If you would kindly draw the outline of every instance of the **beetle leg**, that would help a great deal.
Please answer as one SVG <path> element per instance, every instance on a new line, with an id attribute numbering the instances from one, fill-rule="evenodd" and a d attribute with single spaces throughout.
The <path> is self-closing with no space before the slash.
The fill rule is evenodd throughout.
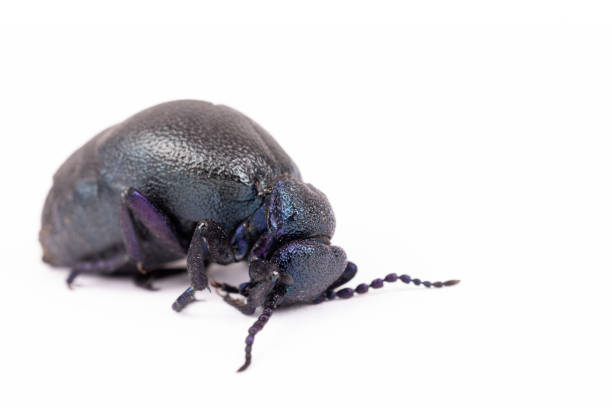
<path id="1" fill-rule="evenodd" d="M 222 297 L 224 301 L 244 314 L 248 315 L 252 315 L 255 311 L 256 308 L 248 303 L 248 295 L 244 292 L 241 289 L 243 285 L 248 285 L 248 282 L 240 286 L 240 288 L 226 283 L 220 283 L 216 281 L 212 280 L 210 285 L 213 286 L 218 294 Z M 247 302 L 240 298 L 234 298 L 229 294 L 240 294 L 247 297 Z M 221 291 L 226 292 L 222 295 Z"/>
<path id="2" fill-rule="evenodd" d="M 69 289 L 73 289 L 73 283 L 78 276 L 81 272 L 80 270 L 76 269 L 72 269 L 66 279 L 66 283 Z"/>
<path id="3" fill-rule="evenodd" d="M 121 194 L 120 224 L 126 251 L 130 258 L 137 263 L 137 268 L 144 274 L 145 272 L 142 266 L 144 258 L 140 244 L 140 239 L 135 226 L 134 221 L 140 222 L 156 239 L 165 244 L 168 249 L 179 254 L 184 255 L 185 251 L 177 236 L 170 220 L 163 212 L 158 209 L 143 195 L 133 188 L 128 188 Z"/>
<path id="4" fill-rule="evenodd" d="M 212 262 L 223 264 L 228 264 L 234 261 L 233 255 L 227 235 L 220 225 L 211 220 L 205 220 L 198 223 L 195 229 L 187 254 L 187 268 L 192 285 L 179 296 L 172 306 L 175 311 L 179 312 L 186 306 L 196 300 L 194 295 L 196 291 L 200 291 L 208 288 L 207 266 Z"/>
<path id="5" fill-rule="evenodd" d="M 134 278 L 134 282 L 137 286 L 147 290 L 154 291 L 158 289 L 153 285 L 154 281 L 167 277 L 187 272 L 185 268 L 163 268 L 150 271 L 145 275 L 141 274 L 137 274 Z"/>
<path id="6" fill-rule="evenodd" d="M 129 262 L 129 257 L 124 253 L 122 252 L 115 255 L 96 260 L 86 261 L 80 262 L 73 267 L 66 281 L 69 288 L 72 289 L 72 284 L 80 273 L 109 273 L 114 271 Z"/>
<path id="7" fill-rule="evenodd" d="M 233 293 L 237 294 L 240 293 L 240 288 L 237 287 L 226 283 L 220 282 L 214 281 L 216 280 L 211 280 L 209 284 L 218 290 L 217 292 L 218 293 L 219 290 L 228 293 Z"/>
<path id="8" fill-rule="evenodd" d="M 256 308 L 252 305 L 247 302 L 242 301 L 241 299 L 237 299 L 232 297 L 227 293 L 223 298 L 224 301 L 246 315 L 251 315 L 255 313 Z"/>

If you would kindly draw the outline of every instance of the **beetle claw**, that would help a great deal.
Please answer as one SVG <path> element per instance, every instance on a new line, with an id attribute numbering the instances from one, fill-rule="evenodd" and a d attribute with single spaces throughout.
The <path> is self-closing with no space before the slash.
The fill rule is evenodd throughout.
<path id="1" fill-rule="evenodd" d="M 220 293 L 220 291 L 224 291 L 226 295 L 230 293 L 234 293 L 236 294 L 240 293 L 240 290 L 236 287 L 226 283 L 220 283 L 216 281 L 212 280 L 210 282 L 210 286 L 212 286 L 220 296 L 225 296 Z"/>
<path id="2" fill-rule="evenodd" d="M 150 274 L 146 275 L 139 274 L 134 277 L 134 284 L 139 287 L 146 290 L 151 291 L 157 291 L 160 289 L 153 285 L 153 281 L 154 279 L 153 275 Z"/>
<path id="3" fill-rule="evenodd" d="M 236 306 L 243 306 L 247 304 L 243 301 L 244 300 L 238 298 L 234 298 L 228 294 L 226 294 L 223 298 L 225 301 Z"/>
<path id="4" fill-rule="evenodd" d="M 139 272 L 143 275 L 147 275 L 147 271 L 145 270 L 142 262 L 137 262 L 137 264 L 136 266 Z"/>
<path id="5" fill-rule="evenodd" d="M 210 282 L 209 291 L 211 285 L 215 290 L 215 291 L 219 296 L 224 297 L 228 295 L 226 294 L 221 293 L 222 287 L 219 283 L 213 280 Z"/>
<path id="6" fill-rule="evenodd" d="M 72 270 L 66 280 L 66 283 L 69 290 L 73 290 L 74 288 L 74 286 L 73 285 L 76 278 L 80 273 L 77 269 L 73 269 L 75 270 Z"/>

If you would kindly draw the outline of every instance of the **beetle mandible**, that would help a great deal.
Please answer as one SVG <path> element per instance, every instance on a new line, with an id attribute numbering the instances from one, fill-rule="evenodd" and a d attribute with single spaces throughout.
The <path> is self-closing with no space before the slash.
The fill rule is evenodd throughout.
<path id="1" fill-rule="evenodd" d="M 459 281 L 432 282 L 391 274 L 355 288 L 336 289 L 350 281 L 358 271 L 356 265 L 348 261 L 344 251 L 331 243 L 335 227 L 335 217 L 326 196 L 310 184 L 303 183 L 298 168 L 272 137 L 250 118 L 228 107 L 195 100 L 183 100 L 160 104 L 143 111 L 101 132 L 69 157 L 56 173 L 44 206 L 40 235 L 44 261 L 54 266 L 71 268 L 68 285 L 81 273 L 133 274 L 140 285 L 152 289 L 152 279 L 178 270 L 161 268 L 164 264 L 186 257 L 190 285 L 171 306 L 178 312 L 195 300 L 194 294 L 209 287 L 207 268 L 211 263 L 226 264 L 243 261 L 249 262 L 249 281 L 237 287 L 211 280 L 210 285 L 220 291 L 228 304 L 249 315 L 261 310 L 256 322 L 248 329 L 244 364 L 237 371 L 245 370 L 251 362 L 251 351 L 255 336 L 263 328 L 276 308 L 297 303 L 315 303 L 336 298 L 348 298 L 397 280 L 427 287 L 451 286 Z"/>

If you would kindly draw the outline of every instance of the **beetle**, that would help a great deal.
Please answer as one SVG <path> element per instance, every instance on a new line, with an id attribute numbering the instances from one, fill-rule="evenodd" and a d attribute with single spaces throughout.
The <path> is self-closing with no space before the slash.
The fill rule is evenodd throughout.
<path id="1" fill-rule="evenodd" d="M 77 276 L 82 273 L 131 274 L 141 286 L 153 290 L 152 279 L 186 269 L 162 269 L 166 263 L 185 258 L 190 284 L 171 306 L 177 313 L 196 299 L 195 292 L 214 287 L 228 304 L 248 315 L 262 310 L 246 336 L 245 360 L 238 372 L 250 366 L 252 346 L 255 338 L 277 307 L 300 303 L 314 303 L 366 293 L 371 288 L 381 288 L 385 282 L 400 281 L 428 287 L 452 286 L 459 281 L 432 282 L 391 274 L 355 288 L 336 289 L 350 281 L 357 273 L 357 266 L 348 260 L 342 248 L 330 244 L 335 228 L 335 217 L 326 195 L 311 185 L 303 182 L 297 166 L 270 135 L 250 118 L 229 107 L 193 100 L 181 100 L 156 105 L 104 130 L 71 155 L 57 171 L 43 208 L 40 236 L 44 261 L 53 266 L 71 268 L 67 281 L 69 288 Z M 249 281 L 238 287 L 208 279 L 207 268 L 211 263 L 224 264 L 248 262 Z"/>

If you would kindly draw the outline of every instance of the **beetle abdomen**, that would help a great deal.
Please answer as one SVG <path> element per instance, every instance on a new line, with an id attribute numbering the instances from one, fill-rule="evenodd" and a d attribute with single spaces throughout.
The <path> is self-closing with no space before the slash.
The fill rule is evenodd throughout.
<path id="1" fill-rule="evenodd" d="M 299 171 L 290 158 L 266 131 L 246 116 L 230 108 L 199 101 L 176 101 L 158 105 L 141 112 L 101 133 L 76 152 L 63 164 L 54 177 L 54 184 L 45 203 L 40 238 L 44 251 L 44 259 L 55 265 L 69 266 L 81 260 L 122 245 L 119 223 L 120 194 L 125 188 L 133 187 L 143 194 L 177 224 L 178 232 L 187 239 L 194 222 L 204 219 L 212 219 L 229 231 L 251 214 L 261 205 L 262 200 L 258 193 L 272 180 L 283 175 L 299 179 Z M 156 251 L 161 260 L 171 256 Z"/>

